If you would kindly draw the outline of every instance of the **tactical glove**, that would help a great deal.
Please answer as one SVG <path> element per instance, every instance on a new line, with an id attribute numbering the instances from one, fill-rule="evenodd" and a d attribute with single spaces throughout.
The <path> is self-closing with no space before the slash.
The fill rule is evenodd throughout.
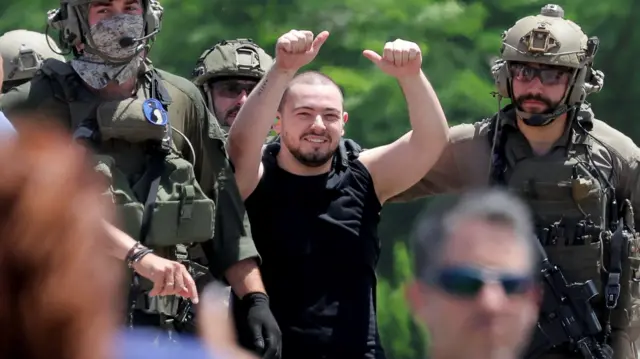
<path id="1" fill-rule="evenodd" d="M 253 338 L 253 350 L 257 353 L 261 355 L 263 359 L 278 359 L 281 357 L 282 345 L 282 335 L 279 327 L 269 307 L 269 299 L 267 295 L 259 292 L 246 294 L 241 300 L 247 309 L 247 324 Z"/>

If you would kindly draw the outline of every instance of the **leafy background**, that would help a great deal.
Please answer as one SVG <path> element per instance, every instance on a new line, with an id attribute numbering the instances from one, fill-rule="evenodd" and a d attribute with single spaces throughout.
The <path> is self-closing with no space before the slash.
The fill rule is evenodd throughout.
<path id="1" fill-rule="evenodd" d="M 424 70 L 437 92 L 451 124 L 476 121 L 495 113 L 497 102 L 490 94 L 494 86 L 489 72 L 491 60 L 498 54 L 501 33 L 521 17 L 538 12 L 545 2 L 536 0 L 322 0 L 244 0 L 235 2 L 216 0 L 164 0 L 163 28 L 150 55 L 157 67 L 188 77 L 202 51 L 223 38 L 251 37 L 271 54 L 277 37 L 290 29 L 329 30 L 332 34 L 312 66 L 330 75 L 345 89 L 350 120 L 347 129 L 347 136 L 368 147 L 386 144 L 410 129 L 402 94 L 394 80 L 381 73 L 361 53 L 363 49 L 381 50 L 386 41 L 401 38 L 419 43 L 424 53 Z M 640 130 L 635 121 L 637 100 L 640 96 L 640 72 L 636 66 L 640 53 L 640 2 L 629 0 L 566 0 L 561 4 L 567 17 L 579 23 L 588 35 L 601 37 L 601 46 L 595 65 L 606 73 L 605 90 L 591 99 L 597 116 L 635 139 Z M 378 271 L 380 280 L 378 291 L 381 335 L 390 359 L 416 359 L 425 357 L 426 336 L 412 321 L 404 299 L 404 284 L 411 276 L 411 257 L 408 248 L 409 231 L 425 201 L 386 205 L 380 230 L 383 243 L 383 254 Z M 3 0 L 0 4 L 0 33 L 18 28 L 45 31 L 45 11 L 58 5 L 54 0 Z"/>

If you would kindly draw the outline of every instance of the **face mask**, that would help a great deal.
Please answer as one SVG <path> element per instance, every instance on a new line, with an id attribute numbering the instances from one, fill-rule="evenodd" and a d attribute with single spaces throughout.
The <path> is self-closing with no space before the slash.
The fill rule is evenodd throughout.
<path id="1" fill-rule="evenodd" d="M 112 57 L 118 59 L 126 60 L 134 56 L 132 60 L 124 63 L 116 64 L 107 62 L 99 56 L 85 52 L 82 56 L 71 61 L 71 65 L 83 80 L 90 86 L 96 89 L 103 89 L 110 81 L 116 81 L 119 85 L 127 81 L 137 74 L 143 60 L 142 54 L 136 56 L 137 45 L 122 48 L 119 43 L 120 39 L 124 37 L 138 38 L 144 35 L 144 21 L 142 15 L 121 14 L 102 20 L 90 28 L 90 35 L 94 43 L 95 49 Z"/>

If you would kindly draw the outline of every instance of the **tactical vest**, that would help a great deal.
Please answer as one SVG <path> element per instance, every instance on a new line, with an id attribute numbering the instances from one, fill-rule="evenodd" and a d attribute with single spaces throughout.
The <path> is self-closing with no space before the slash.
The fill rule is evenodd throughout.
<path id="1" fill-rule="evenodd" d="M 120 101 L 103 102 L 82 86 L 76 73 L 68 64 L 55 60 L 49 60 L 42 66 L 42 72 L 60 88 L 56 96 L 68 103 L 71 117 L 71 128 L 76 139 L 88 141 L 96 153 L 95 169 L 104 175 L 109 185 L 106 195 L 110 196 L 117 208 L 121 221 L 120 228 L 132 237 L 150 247 L 157 248 L 208 241 L 214 236 L 215 203 L 205 195 L 195 177 L 193 165 L 182 157 L 173 144 L 171 119 L 163 119 L 171 100 L 156 70 L 147 71 L 136 97 Z M 157 98 L 158 102 L 146 101 Z M 152 107 L 159 102 L 162 106 Z"/>
<path id="2" fill-rule="evenodd" d="M 609 173 L 604 173 L 596 167 L 590 155 L 594 140 L 582 126 L 577 125 L 577 119 L 572 123 L 571 134 L 565 156 L 549 156 L 516 158 L 513 166 L 507 166 L 504 152 L 507 134 L 494 124 L 499 120 L 497 115 L 489 120 L 491 124 L 490 139 L 496 138 L 496 142 L 492 156 L 493 164 L 491 179 L 494 185 L 504 185 L 527 203 L 533 213 L 537 236 L 543 245 L 551 263 L 560 267 L 568 282 L 583 282 L 591 279 L 600 293 L 592 302 L 604 331 L 603 335 L 607 335 L 609 325 L 614 330 L 624 330 L 629 324 L 629 314 L 624 309 L 629 302 L 631 274 L 622 270 L 629 259 L 629 239 L 626 235 L 616 236 L 612 235 L 611 223 L 618 221 L 623 205 L 618 205 L 615 199 L 614 188 L 608 185 Z M 499 116 L 506 116 L 503 111 Z M 493 131 L 499 129 L 498 135 Z"/>
<path id="3" fill-rule="evenodd" d="M 534 221 L 538 238 L 543 244 L 552 263 L 561 263 L 564 274 L 573 281 L 595 280 L 597 287 L 602 287 L 599 279 L 602 249 L 601 234 L 607 231 L 607 218 L 609 199 L 606 194 L 606 189 L 601 185 L 600 180 L 590 169 L 592 167 L 587 156 L 589 145 L 585 135 L 568 146 L 566 158 L 554 160 L 546 158 L 531 157 L 519 159 L 515 166 L 508 171 L 507 186 L 528 203 L 534 215 Z"/>

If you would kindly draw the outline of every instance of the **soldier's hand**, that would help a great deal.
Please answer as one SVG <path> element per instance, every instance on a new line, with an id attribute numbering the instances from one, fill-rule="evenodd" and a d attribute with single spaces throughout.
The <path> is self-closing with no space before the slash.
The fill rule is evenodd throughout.
<path id="1" fill-rule="evenodd" d="M 422 54 L 419 46 L 415 43 L 399 39 L 385 44 L 382 56 L 372 50 L 364 50 L 363 55 L 374 63 L 385 73 L 396 78 L 412 76 L 420 74 L 422 63 Z"/>
<path id="2" fill-rule="evenodd" d="M 276 47 L 276 53 L 275 66 L 281 70 L 297 71 L 302 67 L 311 62 L 316 56 L 322 46 L 329 36 L 329 32 L 323 31 L 314 38 L 314 34 L 310 31 L 300 30 L 292 30 L 283 35 L 277 40 Z"/>
<path id="3" fill-rule="evenodd" d="M 160 257 L 152 253 L 145 256 L 138 262 L 133 265 L 133 269 L 141 276 L 153 282 L 153 287 L 148 296 L 161 296 L 176 295 L 190 299 L 193 303 L 197 304 L 199 300 L 195 282 L 185 267 L 180 263 Z"/>

